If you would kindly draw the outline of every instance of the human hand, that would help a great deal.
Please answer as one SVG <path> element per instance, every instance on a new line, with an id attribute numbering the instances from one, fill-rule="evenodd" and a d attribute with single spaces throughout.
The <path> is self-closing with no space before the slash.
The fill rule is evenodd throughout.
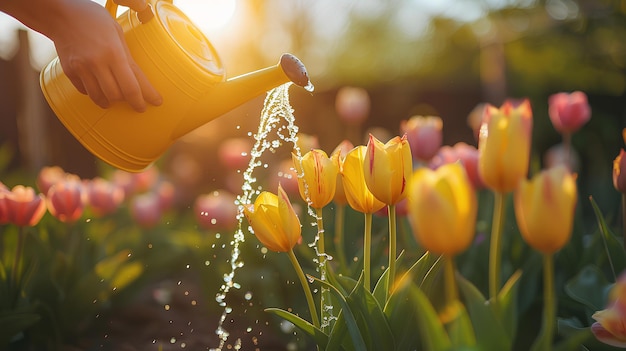
<path id="1" fill-rule="evenodd" d="M 162 98 L 133 59 L 125 42 L 121 26 L 115 21 L 103 7 L 93 1 L 75 0 L 67 7 L 71 18 L 49 35 L 55 44 L 61 65 L 65 73 L 72 83 L 81 93 L 86 94 L 100 107 L 106 108 L 115 102 L 122 101 L 128 102 L 136 111 L 141 112 L 146 109 L 146 103 L 159 106 L 162 102 Z M 119 5 L 127 6 L 138 11 L 145 9 L 147 5 L 145 0 L 116 0 Z"/>

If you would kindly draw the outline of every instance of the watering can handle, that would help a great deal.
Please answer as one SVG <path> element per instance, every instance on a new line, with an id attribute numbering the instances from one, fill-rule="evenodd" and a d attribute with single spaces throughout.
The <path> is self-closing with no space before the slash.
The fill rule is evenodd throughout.
<path id="1" fill-rule="evenodd" d="M 147 5 L 144 9 L 137 12 L 137 17 L 141 23 L 146 23 L 152 19 L 154 15 L 152 8 L 151 0 L 148 0 L 146 5 Z M 117 9 L 118 5 L 112 0 L 106 0 L 105 8 L 110 14 L 113 18 L 117 18 Z"/>

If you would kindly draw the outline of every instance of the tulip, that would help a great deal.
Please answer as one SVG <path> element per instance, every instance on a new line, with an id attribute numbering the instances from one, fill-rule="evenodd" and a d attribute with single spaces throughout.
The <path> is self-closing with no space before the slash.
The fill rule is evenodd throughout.
<path id="1" fill-rule="evenodd" d="M 513 190 L 522 178 L 527 177 L 531 143 L 532 121 L 532 113 L 529 101 L 526 99 L 518 103 L 508 100 L 498 109 L 490 105 L 486 108 L 479 140 L 479 172 L 486 186 L 497 192 L 505 193 Z"/>
<path id="2" fill-rule="evenodd" d="M 471 243 L 474 238 L 477 209 L 477 201 L 473 187 L 461 163 L 450 163 L 433 170 L 426 168 L 420 168 L 410 178 L 407 198 L 410 223 L 412 224 L 414 234 L 416 238 L 427 250 L 444 255 L 453 256 L 465 250 Z"/>
<path id="3" fill-rule="evenodd" d="M 365 156 L 364 169 L 364 176 L 365 182 L 368 188 L 375 197 L 387 205 L 394 205 L 406 196 L 406 183 L 412 172 L 412 165 L 411 150 L 406 135 L 402 137 L 395 137 L 384 144 L 371 134 L 368 142 Z"/>
<path id="4" fill-rule="evenodd" d="M 67 179 L 67 180 L 56 183 L 49 189 L 46 197 L 48 209 L 51 214 L 62 222 L 67 223 L 73 223 L 79 219 L 83 213 L 85 205 L 83 197 L 83 185 L 79 180 L 73 179 Z"/>
<path id="5" fill-rule="evenodd" d="M 528 171 L 531 143 L 532 119 L 532 113 L 529 101 L 525 99 L 521 101 L 507 100 L 499 109 L 490 105 L 486 105 L 479 137 L 478 171 L 483 183 L 494 192 L 494 200 L 489 259 L 489 287 L 490 297 L 493 301 L 494 309 L 498 310 L 498 291 L 500 287 L 500 259 L 502 227 L 505 220 L 504 203 L 504 194 L 509 192 L 516 188 L 519 182 L 526 177 Z"/>
<path id="6" fill-rule="evenodd" d="M 383 208 L 385 204 L 374 196 L 365 184 L 365 178 L 363 169 L 363 165 L 365 160 L 366 146 L 357 146 L 347 154 L 342 163 L 341 172 L 342 179 L 348 204 L 355 210 L 362 213 L 373 213 Z"/>
<path id="7" fill-rule="evenodd" d="M 162 213 L 159 197 L 156 193 L 150 192 L 140 194 L 133 197 L 130 202 L 130 209 L 131 217 L 143 228 L 151 228 L 157 225 L 161 219 Z"/>
<path id="8" fill-rule="evenodd" d="M 252 141 L 248 138 L 231 138 L 222 142 L 218 150 L 218 155 L 221 162 L 228 170 L 238 170 L 245 169 L 248 165 L 250 158 L 250 150 L 252 150 Z"/>
<path id="9" fill-rule="evenodd" d="M 223 230 L 233 229 L 237 226 L 237 222 L 238 209 L 236 203 L 236 196 L 227 191 L 223 190 L 217 190 L 208 194 L 204 194 L 197 197 L 194 206 L 194 213 L 198 224 L 204 229 Z"/>
<path id="10" fill-rule="evenodd" d="M 459 162 L 464 166 L 467 175 L 475 189 L 481 189 L 485 187 L 478 171 L 478 163 L 479 155 L 478 148 L 460 141 L 453 146 L 443 146 L 429 164 L 430 169 L 436 169 L 442 165 L 450 163 Z"/>
<path id="11" fill-rule="evenodd" d="M 387 293 L 391 294 L 395 278 L 396 246 L 396 204 L 406 197 L 406 184 L 412 172 L 412 160 L 410 147 L 406 136 L 393 138 L 384 144 L 370 134 L 363 165 L 365 183 L 370 192 L 379 200 L 386 204 L 388 208 L 389 220 L 389 260 Z"/>
<path id="12" fill-rule="evenodd" d="M 626 194 L 626 157 L 623 157 L 626 153 L 622 148 L 619 154 L 615 159 L 613 163 L 613 171 L 612 175 L 613 183 L 615 189 L 623 194 Z"/>
<path id="13" fill-rule="evenodd" d="M 344 140 L 337 146 L 331 155 L 331 159 L 338 163 L 338 168 L 340 171 L 341 164 L 345 158 L 348 152 L 354 149 L 354 145 L 348 140 Z M 347 202 L 346 194 L 344 189 L 343 180 L 339 171 L 338 174 L 336 188 L 334 197 L 333 202 L 338 205 L 345 205 Z"/>
<path id="14" fill-rule="evenodd" d="M 10 190 L 12 191 L 4 190 L 0 191 L 0 218 L 6 223 L 11 223 L 18 226 L 23 227 L 27 226 L 31 227 L 36 225 L 42 218 L 46 211 L 45 197 L 41 194 L 36 194 L 33 188 L 21 185 L 17 185 Z"/>
<path id="15" fill-rule="evenodd" d="M 307 201 L 309 205 L 317 210 L 321 209 L 332 201 L 335 193 L 338 173 L 338 164 L 329 158 L 324 151 L 318 149 L 314 149 L 306 153 L 300 161 L 296 155 L 292 152 L 292 158 L 298 177 L 299 192 L 303 200 Z"/>
<path id="16" fill-rule="evenodd" d="M 155 186 L 153 192 L 157 194 L 160 210 L 164 212 L 172 208 L 175 199 L 176 193 L 174 186 L 171 182 L 165 180 L 161 180 Z"/>
<path id="17" fill-rule="evenodd" d="M 57 166 L 51 166 L 49 167 L 43 167 L 39 172 L 36 181 L 37 187 L 42 194 L 46 194 L 51 186 L 70 177 L 78 177 L 64 171 L 61 167 Z"/>
<path id="18" fill-rule="evenodd" d="M 86 197 L 88 205 L 96 216 L 102 216 L 113 213 L 117 210 L 124 199 L 124 190 L 105 179 L 97 177 L 88 182 L 86 189 Z"/>
<path id="19" fill-rule="evenodd" d="M 311 316 L 315 327 L 320 328 L 320 324 L 312 294 L 303 271 L 293 251 L 293 247 L 301 240 L 301 226 L 297 215 L 289 200 L 288 196 L 279 183 L 277 195 L 269 192 L 262 192 L 256 199 L 253 204 L 247 204 L 243 205 L 243 212 L 249 223 L 255 235 L 268 249 L 278 252 L 286 252 L 297 274 L 304 291 Z"/>
<path id="20" fill-rule="evenodd" d="M 591 117 L 591 109 L 588 103 L 587 97 L 585 93 L 580 91 L 575 91 L 570 94 L 566 93 L 557 93 L 549 97 L 549 117 L 555 129 L 562 134 L 570 134 L 575 132 L 588 122 Z"/>
<path id="21" fill-rule="evenodd" d="M 269 249 L 276 252 L 288 252 L 292 250 L 301 237 L 301 225 L 296 213 L 291 204 L 287 195 L 279 184 L 277 195 L 266 191 L 258 196 L 253 204 L 244 205 L 244 214 L 253 230 L 256 237 Z"/>
<path id="22" fill-rule="evenodd" d="M 515 193 L 514 200 L 515 213 L 520 231 L 525 241 L 535 249 L 543 253 L 552 254 L 564 246 L 568 241 L 572 231 L 577 195 L 575 176 L 571 174 L 565 166 L 557 166 L 541 172 L 529 181 L 523 180 Z"/>
<path id="23" fill-rule="evenodd" d="M 370 109 L 370 98 L 368 93 L 365 89 L 357 87 L 341 87 L 336 94 L 335 107 L 338 114 L 342 121 L 349 125 L 360 125 L 367 119 Z"/>
<path id="24" fill-rule="evenodd" d="M 596 338 L 600 341 L 606 344 L 626 349 L 626 274 L 622 273 L 609 293 L 607 309 L 595 312 L 591 317 L 597 321 L 591 325 L 591 330 Z"/>
<path id="25" fill-rule="evenodd" d="M 442 144 L 442 133 L 443 123 L 441 118 L 436 116 L 414 116 L 409 119 L 401 121 L 400 127 L 400 131 L 407 135 L 407 139 L 410 146 L 412 156 L 414 160 L 425 162 L 429 161 L 438 151 Z"/>

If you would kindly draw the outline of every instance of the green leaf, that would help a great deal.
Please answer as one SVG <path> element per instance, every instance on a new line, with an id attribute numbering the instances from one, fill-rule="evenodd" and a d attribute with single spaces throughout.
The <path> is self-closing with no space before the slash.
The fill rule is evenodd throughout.
<path id="1" fill-rule="evenodd" d="M 445 324 L 450 339 L 453 345 L 454 350 L 476 346 L 476 340 L 472 324 L 464 305 L 458 300 L 450 304 L 448 304 L 440 314 L 441 318 L 445 320 L 449 320 L 449 322 Z"/>
<path id="2" fill-rule="evenodd" d="M 399 282 L 398 287 L 390 297 L 384 309 L 390 324 L 391 329 L 395 337 L 397 350 L 414 350 L 421 342 L 424 349 L 430 351 L 449 350 L 452 345 L 444 327 L 441 322 L 435 310 L 426 296 L 414 283 L 407 279 L 403 279 Z M 419 334 L 415 332 L 416 325 Z"/>
<path id="3" fill-rule="evenodd" d="M 457 275 L 457 281 L 462 295 L 468 310 L 470 318 L 474 327 L 479 349 L 488 350 L 512 350 L 513 339 L 499 320 L 491 304 L 489 304 L 477 288 L 470 282 L 460 275 Z"/>
<path id="4" fill-rule="evenodd" d="M 573 350 L 587 342 L 593 338 L 593 335 L 590 328 L 582 328 L 579 321 L 576 319 L 563 319 L 559 318 L 557 322 L 558 334 L 562 337 L 562 341 L 555 345 L 554 351 L 566 351 Z"/>
<path id="5" fill-rule="evenodd" d="M 266 308 L 265 311 L 276 315 L 292 323 L 301 330 L 305 333 L 313 338 L 317 345 L 324 349 L 328 343 L 328 336 L 321 330 L 317 328 L 312 324 L 304 319 L 298 316 L 284 310 L 276 308 Z"/>
<path id="6" fill-rule="evenodd" d="M 517 312 L 517 294 L 519 286 L 520 277 L 522 276 L 522 272 L 518 270 L 509 278 L 498 294 L 498 306 L 500 314 L 500 318 L 501 322 L 505 328 L 505 330 L 512 340 L 514 340 L 517 330 L 518 313 Z"/>
<path id="7" fill-rule="evenodd" d="M 394 338 L 387 319 L 375 297 L 365 288 L 362 276 L 356 287 L 349 295 L 346 300 L 350 308 L 353 313 L 369 350 L 395 349 L 394 342 Z"/>
<path id="8" fill-rule="evenodd" d="M 307 276 L 311 279 L 319 283 L 324 287 L 328 288 L 332 294 L 336 297 L 342 308 L 343 313 L 347 328 L 356 350 L 365 350 L 367 349 L 362 335 L 360 331 L 354 315 L 350 308 L 346 299 L 337 288 L 327 282 L 312 276 Z"/>
<path id="9" fill-rule="evenodd" d="M 608 282 L 604 275 L 596 266 L 588 265 L 583 268 L 578 274 L 566 283 L 564 289 L 566 294 L 576 301 L 586 306 L 591 311 L 597 311 L 603 309 L 606 304 L 606 299 L 608 291 L 612 285 L 612 284 Z"/>
<path id="10" fill-rule="evenodd" d="M 603 240 L 608 260 L 615 279 L 619 273 L 623 271 L 626 267 L 626 252 L 623 247 L 623 246 L 616 237 L 610 230 L 607 225 L 603 215 L 594 199 L 590 196 L 589 198 L 594 211 Z"/>

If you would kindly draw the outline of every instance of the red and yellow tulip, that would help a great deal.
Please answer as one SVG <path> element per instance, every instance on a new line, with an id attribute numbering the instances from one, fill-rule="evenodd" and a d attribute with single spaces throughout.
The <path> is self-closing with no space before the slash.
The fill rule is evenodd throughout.
<path id="1" fill-rule="evenodd" d="M 384 144 L 375 137 L 370 134 L 365 156 L 365 161 L 363 165 L 364 177 L 367 187 L 372 194 L 379 200 L 388 205 L 394 205 L 406 197 L 406 187 L 408 179 L 412 172 L 412 159 L 410 147 L 406 135 L 402 137 L 396 136 Z"/>
<path id="2" fill-rule="evenodd" d="M 337 179 L 339 168 L 337 162 L 328 157 L 326 153 L 319 149 L 313 149 L 304 155 L 300 161 L 295 154 L 292 153 L 292 158 L 298 177 L 298 186 L 300 194 L 303 200 L 308 201 L 309 205 L 316 209 L 321 209 L 332 201 L 335 194 Z"/>

